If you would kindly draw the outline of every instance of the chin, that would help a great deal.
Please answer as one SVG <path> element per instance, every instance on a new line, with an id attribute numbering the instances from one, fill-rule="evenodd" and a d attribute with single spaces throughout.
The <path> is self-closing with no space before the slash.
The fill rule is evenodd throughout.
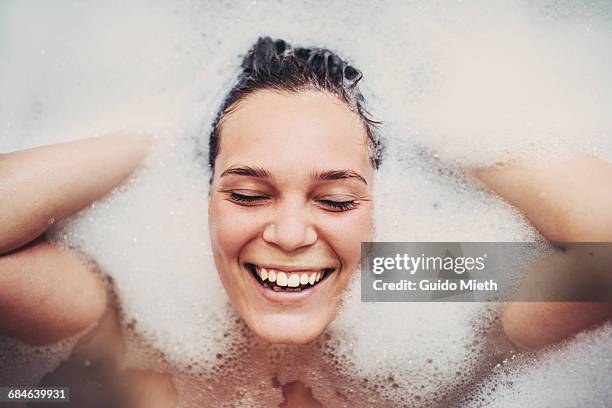
<path id="1" fill-rule="evenodd" d="M 247 324 L 255 336 L 269 343 L 274 344 L 301 345 L 314 341 L 322 334 L 332 319 L 306 319 L 294 316 L 280 315 L 276 315 L 266 319 L 246 320 Z"/>

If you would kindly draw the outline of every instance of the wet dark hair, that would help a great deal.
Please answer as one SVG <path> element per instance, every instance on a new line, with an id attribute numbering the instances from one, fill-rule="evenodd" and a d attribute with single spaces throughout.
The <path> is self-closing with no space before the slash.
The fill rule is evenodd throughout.
<path id="1" fill-rule="evenodd" d="M 358 87 L 358 83 L 362 77 L 362 73 L 328 49 L 314 48 L 294 48 L 282 39 L 273 40 L 268 37 L 260 37 L 248 52 L 242 61 L 241 70 L 236 82 L 224 100 L 213 124 L 209 140 L 209 164 L 211 171 L 211 178 L 220 147 L 220 131 L 224 117 L 235 109 L 238 103 L 249 95 L 259 90 L 267 90 L 295 92 L 311 89 L 327 92 L 340 98 L 359 116 L 365 128 L 368 138 L 370 161 L 376 170 L 379 166 L 382 158 L 383 146 L 377 127 L 380 122 L 372 120 L 364 107 L 365 100 Z"/>

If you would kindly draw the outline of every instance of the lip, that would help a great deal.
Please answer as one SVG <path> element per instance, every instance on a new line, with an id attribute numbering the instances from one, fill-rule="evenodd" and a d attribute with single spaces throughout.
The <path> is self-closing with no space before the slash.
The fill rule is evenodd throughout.
<path id="1" fill-rule="evenodd" d="M 333 266 L 315 266 L 293 265 L 271 264 L 265 264 L 254 262 L 246 261 L 245 263 L 249 263 L 257 266 L 261 268 L 272 269 L 281 271 L 286 272 L 293 272 L 320 271 L 326 269 L 337 269 Z"/>
<path id="2" fill-rule="evenodd" d="M 245 262 L 242 262 L 239 267 L 246 273 L 258 292 L 267 300 L 274 303 L 287 303 L 304 302 L 309 298 L 315 295 L 326 287 L 331 281 L 330 277 L 322 281 L 318 284 L 308 289 L 297 292 L 277 292 L 271 289 L 265 287 L 260 284 L 249 270 L 244 266 Z M 323 268 L 314 269 L 310 268 L 304 269 L 304 266 L 291 267 L 295 269 L 281 269 L 283 268 L 287 268 L 287 266 L 275 265 L 270 264 L 264 265 L 257 264 L 258 266 L 266 268 L 275 269 L 286 272 L 297 271 L 311 271 L 325 269 Z M 339 271 L 336 270 L 332 273 L 334 274 Z"/>

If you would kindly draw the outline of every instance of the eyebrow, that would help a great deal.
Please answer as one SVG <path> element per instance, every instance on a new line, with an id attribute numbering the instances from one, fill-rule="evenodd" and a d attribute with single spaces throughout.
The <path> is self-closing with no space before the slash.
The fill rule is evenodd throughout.
<path id="1" fill-rule="evenodd" d="M 324 181 L 330 181 L 348 179 L 356 179 L 367 185 L 367 181 L 355 171 L 348 169 L 339 169 L 335 170 L 327 170 L 313 173 L 313 179 Z M 237 166 L 232 166 L 223 172 L 220 177 L 223 177 L 229 175 L 235 175 L 268 179 L 272 178 L 271 174 L 268 170 L 258 167 L 241 165 Z"/>
<path id="2" fill-rule="evenodd" d="M 316 173 L 313 178 L 323 181 L 330 181 L 346 179 L 356 179 L 362 182 L 367 185 L 365 178 L 360 175 L 356 172 L 352 170 L 346 169 L 341 169 L 339 170 L 328 170 Z"/>
<path id="3" fill-rule="evenodd" d="M 229 175 L 235 175 L 251 177 L 264 178 L 271 178 L 270 172 L 264 169 L 259 167 L 244 166 L 232 166 L 224 171 L 220 177 L 223 177 Z"/>

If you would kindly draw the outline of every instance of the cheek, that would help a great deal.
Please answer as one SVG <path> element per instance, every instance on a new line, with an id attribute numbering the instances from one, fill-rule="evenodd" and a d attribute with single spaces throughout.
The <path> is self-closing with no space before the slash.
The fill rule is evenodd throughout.
<path id="1" fill-rule="evenodd" d="M 355 268 L 359 262 L 361 257 L 361 243 L 365 241 L 371 241 L 373 228 L 373 212 L 370 205 L 353 213 L 333 220 L 327 224 L 325 229 L 328 242 L 336 253 L 339 256 L 346 267 Z"/>
<path id="2" fill-rule="evenodd" d="M 212 197 L 209 208 L 209 225 L 212 248 L 216 255 L 221 257 L 226 262 L 236 257 L 247 242 L 257 235 L 258 230 L 255 218 L 247 214 L 243 211 L 237 210 L 233 204 L 225 200 Z"/>

